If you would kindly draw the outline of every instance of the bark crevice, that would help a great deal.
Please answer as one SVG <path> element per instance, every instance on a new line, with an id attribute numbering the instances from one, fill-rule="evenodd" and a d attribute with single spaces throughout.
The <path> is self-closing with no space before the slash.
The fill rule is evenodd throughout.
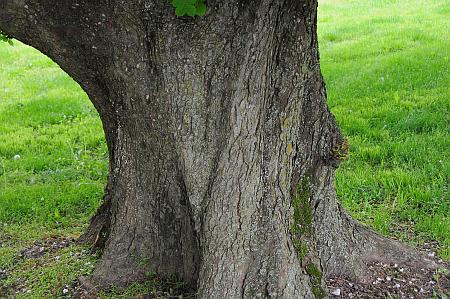
<path id="1" fill-rule="evenodd" d="M 111 200 L 108 195 L 108 191 L 106 189 L 101 206 L 97 210 L 94 216 L 90 220 L 89 226 L 83 234 L 78 238 L 77 242 L 81 244 L 85 244 L 91 246 L 93 250 L 103 250 L 110 233 L 111 217 L 110 211 L 111 205 Z"/>

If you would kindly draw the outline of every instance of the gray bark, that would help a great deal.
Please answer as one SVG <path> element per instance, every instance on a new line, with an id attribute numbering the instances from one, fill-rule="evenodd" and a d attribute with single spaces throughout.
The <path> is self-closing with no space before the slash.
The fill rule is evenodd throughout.
<path id="1" fill-rule="evenodd" d="M 198 298 L 309 298 L 325 296 L 323 276 L 344 275 L 363 278 L 366 261 L 403 257 L 403 247 L 375 235 L 353 221 L 342 209 L 336 199 L 333 183 L 334 173 L 346 145 L 326 104 L 326 92 L 320 71 L 316 27 L 316 1 L 272 0 L 251 1 L 237 0 L 208 1 L 208 13 L 202 18 L 177 18 L 169 1 L 96 1 L 0 0 L 0 29 L 37 48 L 52 58 L 83 87 L 98 110 L 103 123 L 110 155 L 110 172 L 104 202 L 82 239 L 105 249 L 91 280 L 103 286 L 123 285 L 145 278 L 145 272 L 153 271 L 164 277 L 176 277 L 198 290 Z"/>

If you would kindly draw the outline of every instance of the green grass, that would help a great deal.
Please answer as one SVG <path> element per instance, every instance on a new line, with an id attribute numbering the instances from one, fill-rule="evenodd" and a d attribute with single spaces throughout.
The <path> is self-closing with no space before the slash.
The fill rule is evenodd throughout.
<path id="1" fill-rule="evenodd" d="M 450 260 L 450 200 L 448 189 L 450 169 L 449 154 L 450 107 L 449 40 L 447 31 L 450 26 L 450 0 L 357 0 L 319 0 L 319 37 L 322 69 L 327 85 L 330 106 L 351 146 L 348 160 L 344 161 L 337 173 L 337 188 L 339 197 L 353 216 L 384 234 L 398 237 L 415 244 L 434 240 L 439 242 L 439 256 Z M 94 260 L 82 247 L 74 246 L 29 261 L 19 258 L 20 250 L 39 240 L 55 236 L 77 237 L 100 202 L 107 173 L 107 153 L 101 125 L 97 113 L 80 87 L 48 58 L 31 48 L 16 42 L 13 47 L 0 42 L 0 269 L 8 270 L 8 278 L 0 281 L 0 287 L 15 287 L 17 297 L 38 298 L 60 296 L 64 286 L 69 285 L 80 275 L 87 274 L 90 270 L 85 264 Z M 154 286 L 133 286 L 127 292 L 112 296 L 124 298 L 147 291 Z"/>
<path id="2" fill-rule="evenodd" d="M 16 297 L 44 298 L 61 295 L 64 285 L 71 285 L 78 276 L 85 274 L 88 269 L 80 264 L 94 258 L 88 254 L 81 254 L 84 249 L 76 245 L 36 259 L 22 259 L 19 254 L 23 248 L 31 246 L 34 240 L 41 240 L 54 236 L 68 236 L 77 237 L 88 222 L 89 217 L 95 210 L 101 199 L 107 172 L 107 151 L 98 115 L 86 96 L 77 84 L 49 59 L 30 47 L 14 42 L 13 48 L 5 43 L 0 43 L 0 270 L 7 270 L 9 277 L 0 281 L 0 298 L 8 287 L 10 297 L 17 290 Z"/>
<path id="3" fill-rule="evenodd" d="M 3 42 L 0 46 L 1 67 L 0 72 L 0 205 L 0 222 L 13 223 L 23 223 L 36 222 L 52 227 L 62 225 L 72 225 L 72 221 L 87 220 L 88 215 L 94 211 L 100 199 L 107 171 L 106 148 L 98 115 L 86 96 L 72 79 L 61 71 L 52 61 L 33 49 L 15 42 L 14 48 Z M 18 154 L 21 159 L 13 159 Z"/>
<path id="4" fill-rule="evenodd" d="M 351 155 L 338 171 L 336 183 L 339 197 L 354 217 L 383 233 L 394 235 L 413 242 L 436 240 L 440 243 L 439 254 L 446 259 L 450 259 L 450 199 L 448 191 L 450 168 L 449 156 L 450 140 L 449 136 L 450 124 L 450 94 L 449 55 L 450 1 L 434 0 L 419 1 L 369 0 L 360 1 L 340 0 L 321 0 L 319 4 L 319 35 L 322 69 L 328 89 L 329 103 L 343 132 L 350 139 Z"/>

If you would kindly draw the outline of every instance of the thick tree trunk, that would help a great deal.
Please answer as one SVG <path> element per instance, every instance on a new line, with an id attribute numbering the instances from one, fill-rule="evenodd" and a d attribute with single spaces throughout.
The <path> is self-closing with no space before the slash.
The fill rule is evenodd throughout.
<path id="1" fill-rule="evenodd" d="M 208 1 L 208 14 L 201 18 L 176 18 L 169 1 L 89 2 L 72 2 L 0 0 L 0 28 L 49 55 L 83 87 L 96 107 L 103 122 L 110 155 L 110 171 L 104 202 L 83 238 L 105 249 L 91 280 L 103 286 L 114 284 L 123 285 L 145 278 L 145 273 L 153 271 L 164 277 L 176 277 L 198 290 L 198 298 L 309 298 L 325 296 L 323 276 L 344 275 L 363 278 L 367 261 L 397 259 L 397 263 L 416 260 L 416 254 L 405 255 L 403 246 L 375 235 L 350 219 L 337 202 L 333 184 L 334 171 L 347 147 L 327 106 L 324 84 L 320 73 L 316 27 L 316 1 L 273 0 L 251 1 Z"/>

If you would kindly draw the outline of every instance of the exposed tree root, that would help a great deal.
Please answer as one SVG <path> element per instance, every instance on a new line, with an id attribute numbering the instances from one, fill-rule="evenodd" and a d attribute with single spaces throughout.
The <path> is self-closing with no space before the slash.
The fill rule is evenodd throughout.
<path id="1" fill-rule="evenodd" d="M 333 177 L 331 168 L 324 167 L 315 174 L 327 179 L 316 180 L 311 186 L 311 194 L 305 193 L 304 196 L 310 196 L 310 205 L 313 209 L 312 222 L 313 233 L 310 239 L 300 240 L 300 246 L 307 246 L 306 250 L 310 252 L 303 259 L 299 253 L 301 264 L 307 269 L 308 261 L 315 260 L 319 266 L 319 271 L 323 272 L 323 279 L 344 279 L 361 285 L 369 283 L 374 280 L 373 265 L 396 265 L 400 268 L 421 269 L 432 272 L 441 266 L 426 254 L 399 242 L 382 236 L 378 234 L 354 220 L 345 212 L 337 201 L 334 189 L 331 183 Z M 147 278 L 137 266 L 133 266 L 128 262 L 121 262 L 119 257 L 108 265 L 103 265 L 100 269 L 117 272 L 112 276 L 105 272 L 94 273 L 90 278 L 81 278 L 80 283 L 85 294 L 100 289 L 108 289 L 112 284 L 124 287 L 131 282 L 142 281 Z M 89 227 L 84 235 L 79 238 L 78 242 L 92 245 L 95 249 L 103 249 L 109 234 L 110 218 L 110 199 L 105 195 L 105 201 L 92 219 Z M 119 272 L 126 275 L 117 276 Z M 309 225 L 302 222 L 302 226 Z"/>
<path id="2" fill-rule="evenodd" d="M 370 279 L 368 268 L 372 263 L 395 264 L 410 268 L 415 267 L 432 270 L 437 269 L 438 265 L 425 254 L 397 241 L 380 235 L 351 218 L 338 202 L 334 186 L 334 170 L 329 167 L 323 167 L 315 172 L 315 179 L 312 184 L 310 204 L 313 209 L 313 224 L 314 232 L 312 241 L 317 249 L 321 262 L 321 266 L 325 277 L 345 277 L 351 280 L 364 282 Z"/>
<path id="3" fill-rule="evenodd" d="M 347 216 L 344 222 L 348 223 L 347 234 L 343 233 L 341 237 L 345 241 L 338 245 L 330 246 L 335 251 L 325 255 L 329 261 L 333 261 L 333 263 L 325 263 L 324 272 L 326 278 L 335 277 L 344 277 L 357 282 L 365 283 L 373 278 L 369 269 L 370 265 L 377 264 L 397 265 L 401 267 L 425 269 L 431 271 L 438 269 L 440 265 L 432 258 L 430 258 L 427 254 L 400 242 L 380 235 L 369 228 L 366 227 Z M 343 255 L 339 258 L 335 258 L 336 253 Z"/>
<path id="4" fill-rule="evenodd" d="M 110 210 L 111 202 L 109 196 L 105 195 L 102 204 L 98 209 L 95 215 L 91 218 L 90 223 L 88 227 L 85 232 L 81 235 L 77 241 L 78 243 L 91 245 L 93 250 L 97 250 L 98 249 L 102 250 L 108 237 L 110 228 Z"/>
<path id="5" fill-rule="evenodd" d="M 384 237 L 365 227 L 360 224 L 355 224 L 355 232 L 360 240 L 362 258 L 366 264 L 370 264 L 378 262 L 386 264 L 396 264 L 411 268 L 415 267 L 432 270 L 438 268 L 439 266 L 434 260 L 429 258 L 426 254 L 405 244 L 399 242 L 399 241 Z"/>

